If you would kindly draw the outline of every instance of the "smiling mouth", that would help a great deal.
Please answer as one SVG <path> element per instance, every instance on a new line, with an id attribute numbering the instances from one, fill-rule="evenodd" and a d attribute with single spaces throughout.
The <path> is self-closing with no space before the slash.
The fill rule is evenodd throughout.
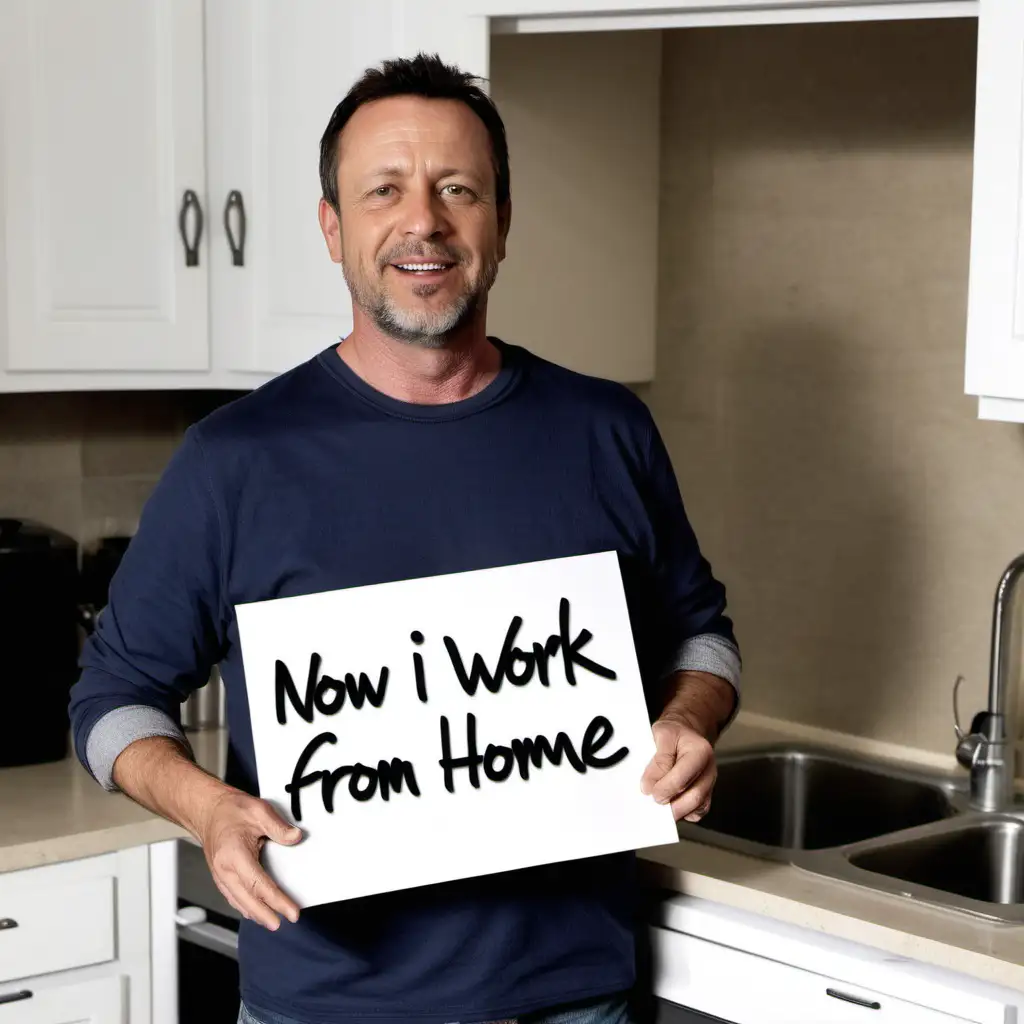
<path id="1" fill-rule="evenodd" d="M 455 264 L 445 261 L 438 261 L 434 262 L 405 262 L 389 264 L 395 269 L 404 274 L 408 274 L 412 276 L 426 276 L 440 274 L 450 269 Z"/>

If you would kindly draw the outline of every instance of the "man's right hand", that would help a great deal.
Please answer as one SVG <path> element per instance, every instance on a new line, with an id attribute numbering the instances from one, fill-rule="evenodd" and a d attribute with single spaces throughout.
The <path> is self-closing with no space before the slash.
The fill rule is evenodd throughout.
<path id="1" fill-rule="evenodd" d="M 247 919 L 252 920 L 271 930 L 276 930 L 280 924 L 279 913 L 293 923 L 299 918 L 299 906 L 275 884 L 259 862 L 260 851 L 267 840 L 286 845 L 294 845 L 302 839 L 302 830 L 285 822 L 267 802 L 236 790 L 228 790 L 217 798 L 197 826 L 197 837 L 201 842 L 211 874 L 218 888 L 228 902 Z"/>
<path id="2" fill-rule="evenodd" d="M 135 740 L 120 753 L 112 768 L 113 781 L 123 792 L 137 802 L 187 829 L 202 845 L 211 874 L 220 892 L 239 913 L 273 931 L 280 926 L 279 914 L 294 923 L 299 915 L 299 906 L 279 888 L 262 867 L 258 858 L 266 840 L 292 846 L 302 839 L 302 830 L 284 821 L 268 803 L 229 786 L 193 763 L 183 743 L 161 735 Z"/>

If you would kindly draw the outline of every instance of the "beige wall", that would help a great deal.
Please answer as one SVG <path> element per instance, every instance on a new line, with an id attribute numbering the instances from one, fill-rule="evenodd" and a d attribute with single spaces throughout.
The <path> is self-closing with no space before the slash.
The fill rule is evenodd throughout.
<path id="1" fill-rule="evenodd" d="M 90 393 L 74 394 L 0 394 L 0 515 L 36 519 L 88 544 L 97 537 L 134 531 L 143 504 L 187 425 L 224 400 L 228 395 L 215 392 Z"/>
<path id="2" fill-rule="evenodd" d="M 746 666 L 747 709 L 835 730 L 952 754 L 949 689 L 957 673 L 965 673 L 964 713 L 982 705 L 986 683 L 991 603 L 1004 564 L 1024 549 L 1024 434 L 1018 426 L 977 421 L 975 401 L 962 395 L 971 177 L 975 25 L 968 21 L 676 31 L 664 37 L 659 323 L 656 379 L 647 395 L 670 448 L 693 521 L 716 570 L 728 585 Z"/>

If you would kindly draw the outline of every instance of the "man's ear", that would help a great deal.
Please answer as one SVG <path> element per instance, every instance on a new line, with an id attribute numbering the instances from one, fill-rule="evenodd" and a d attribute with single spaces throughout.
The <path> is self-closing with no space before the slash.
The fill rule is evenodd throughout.
<path id="1" fill-rule="evenodd" d="M 511 221 L 511 197 L 498 207 L 498 257 L 499 261 L 505 260 L 506 252 L 506 242 L 510 227 Z"/>
<path id="2" fill-rule="evenodd" d="M 341 235 L 340 214 L 325 198 L 321 198 L 319 203 L 318 214 L 319 223 L 332 261 L 340 264 L 342 260 L 342 242 Z"/>

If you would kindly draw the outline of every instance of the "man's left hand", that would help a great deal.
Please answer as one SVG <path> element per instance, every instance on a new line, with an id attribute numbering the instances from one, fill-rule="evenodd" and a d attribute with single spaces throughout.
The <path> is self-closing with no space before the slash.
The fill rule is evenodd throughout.
<path id="1" fill-rule="evenodd" d="M 670 803 L 676 820 L 699 821 L 709 810 L 717 773 L 712 743 L 693 727 L 678 719 L 662 718 L 654 722 L 652 730 L 656 746 L 656 753 L 643 774 L 640 787 L 645 794 L 652 794 L 659 803 Z"/>

